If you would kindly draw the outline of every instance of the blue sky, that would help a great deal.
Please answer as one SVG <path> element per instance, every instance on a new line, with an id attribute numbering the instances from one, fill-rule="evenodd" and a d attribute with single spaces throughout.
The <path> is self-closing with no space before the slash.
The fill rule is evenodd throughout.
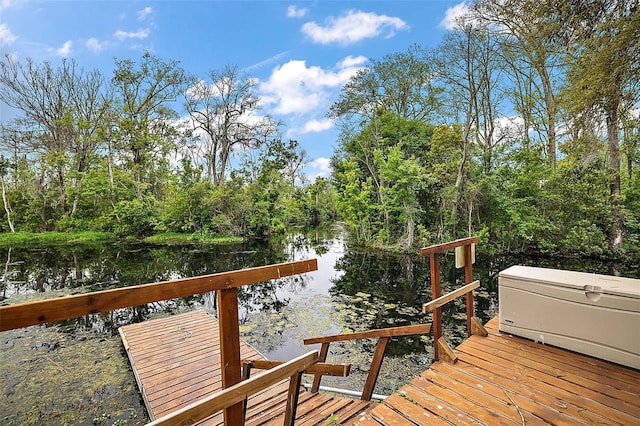
<path id="1" fill-rule="evenodd" d="M 283 139 L 297 139 L 312 161 L 305 170 L 311 178 L 327 173 L 328 160 L 337 145 L 337 128 L 325 117 L 329 107 L 336 99 L 343 84 L 370 59 L 380 59 L 387 54 L 404 51 L 414 43 L 427 47 L 437 47 L 444 33 L 452 27 L 452 18 L 462 12 L 466 6 L 462 0 L 368 1 L 236 1 L 56 1 L 0 0 L 0 49 L 3 56 L 9 54 L 20 60 L 30 57 L 37 62 L 48 60 L 54 64 L 63 57 L 72 58 L 86 70 L 98 68 L 110 79 L 114 66 L 114 58 L 139 60 L 145 49 L 165 60 L 176 59 L 187 72 L 206 79 L 209 70 L 221 70 L 226 65 L 236 65 L 258 81 L 257 91 L 262 100 L 262 110 L 281 120 Z M 16 115 L 4 105 L 0 105 L 0 117 L 3 122 Z"/>

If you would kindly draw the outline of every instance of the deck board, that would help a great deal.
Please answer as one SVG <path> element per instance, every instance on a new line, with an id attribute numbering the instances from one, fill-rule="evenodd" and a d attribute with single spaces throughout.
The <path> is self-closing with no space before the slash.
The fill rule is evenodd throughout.
<path id="1" fill-rule="evenodd" d="M 529 424 L 640 425 L 640 371 L 554 347 L 533 342 L 529 340 L 500 333 L 498 329 L 498 319 L 494 318 L 486 326 L 489 332 L 488 337 L 471 336 L 455 349 L 459 360 L 454 364 L 436 362 L 426 371 L 412 380 L 397 393 L 387 399 L 363 418 L 354 420 L 352 424 L 437 424 L 435 419 L 455 424 L 477 424 L 498 425 Z M 431 416 L 428 421 L 420 416 L 421 411 Z"/>
<path id="2" fill-rule="evenodd" d="M 220 346 L 218 321 L 204 310 L 199 310 L 168 317 L 125 326 L 119 330 L 151 420 L 159 418 L 221 390 Z M 371 407 L 371 403 L 346 398 L 308 392 L 301 390 L 295 424 L 321 424 L 331 416 L 344 422 L 363 417 Z M 283 381 L 249 398 L 246 416 L 246 425 L 256 425 L 282 424 L 288 391 L 288 381 Z M 242 341 L 240 351 L 242 359 L 267 359 L 256 350 Z M 223 423 L 223 414 L 221 412 L 199 423 L 203 425 L 219 425 Z"/>
<path id="3" fill-rule="evenodd" d="M 148 412 L 153 420 L 220 390 L 222 386 L 222 380 L 220 372 L 220 345 L 217 321 L 204 310 L 200 310 L 121 327 L 120 333 L 124 343 Z M 242 347 L 245 358 L 265 359 L 260 353 L 248 345 Z"/>
<path id="4" fill-rule="evenodd" d="M 567 424 L 640 425 L 640 371 L 499 332 L 497 318 L 487 323 L 488 337 L 471 336 L 455 349 L 459 360 L 454 364 L 438 362 L 381 403 L 377 404 L 331 395 L 301 392 L 296 419 L 296 425 L 309 425 L 338 423 L 343 425 L 444 424 L 469 425 L 520 425 Z M 197 311 L 121 328 L 121 334 L 150 414 L 153 419 L 221 390 L 219 338 L 217 320 L 203 311 Z M 246 424 L 254 426 L 282 424 L 288 388 L 287 382 L 283 381 L 255 395 L 249 401 Z M 264 359 L 254 348 L 242 342 L 241 358 Z M 201 423 L 208 425 L 222 424 L 222 412 Z"/>

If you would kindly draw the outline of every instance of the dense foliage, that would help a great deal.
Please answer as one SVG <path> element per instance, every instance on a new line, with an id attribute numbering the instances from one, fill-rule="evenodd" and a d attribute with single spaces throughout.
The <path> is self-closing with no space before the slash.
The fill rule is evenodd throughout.
<path id="1" fill-rule="evenodd" d="M 285 231 L 289 225 L 317 224 L 342 217 L 355 243 L 404 250 L 474 234 L 482 236 L 497 249 L 516 251 L 573 252 L 595 255 L 637 250 L 640 242 L 640 79 L 640 11 L 637 0 L 552 2 L 527 0 L 477 0 L 437 49 L 429 50 L 417 45 L 372 61 L 351 78 L 328 113 L 341 127 L 331 178 L 307 182 L 301 172 L 308 160 L 297 141 L 282 141 L 279 122 L 261 112 L 254 79 L 231 66 L 211 71 L 205 79 L 189 75 L 176 63 L 146 53 L 138 60 L 115 60 L 113 76 L 108 82 L 98 71 L 86 72 L 70 60 L 56 67 L 49 63 L 19 62 L 8 56 L 0 64 L 0 100 L 22 114 L 0 127 L 0 182 L 4 212 L 0 232 L 78 231 L 109 231 L 121 236 L 144 236 L 160 232 L 182 232 L 204 237 L 219 236 L 266 238 Z"/>
<path id="2" fill-rule="evenodd" d="M 591 2 L 568 1 L 558 8 L 547 2 L 525 0 L 477 1 L 437 49 L 429 51 L 416 46 L 373 62 L 351 79 L 329 113 L 343 125 L 339 146 L 332 159 L 333 177 L 338 194 L 338 207 L 355 240 L 366 245 L 403 248 L 479 234 L 499 250 L 557 252 L 597 255 L 638 249 L 640 209 L 638 204 L 640 116 L 640 53 L 636 47 L 640 36 L 640 12 L 637 1 Z"/>
<path id="3" fill-rule="evenodd" d="M 88 73 L 66 59 L 57 69 L 48 62 L 37 64 L 30 60 L 20 63 L 8 56 L 0 64 L 0 99 L 22 113 L 20 117 L 1 127 L 0 179 L 4 206 L 4 219 L 0 223 L 0 232 L 80 231 L 87 230 L 112 232 L 119 236 L 145 236 L 160 232 L 188 233 L 205 238 L 236 236 L 262 239 L 282 232 L 290 225 L 308 225 L 336 219 L 332 186 L 321 178 L 312 183 L 305 182 L 301 171 L 308 159 L 296 140 L 282 141 L 277 131 L 279 124 L 267 115 L 259 115 L 253 80 L 233 67 L 210 73 L 210 82 L 187 76 L 176 61 L 165 61 L 146 52 L 139 61 L 116 59 L 113 77 L 108 83 L 98 71 Z M 182 98 L 189 119 L 181 119 L 175 110 Z"/>

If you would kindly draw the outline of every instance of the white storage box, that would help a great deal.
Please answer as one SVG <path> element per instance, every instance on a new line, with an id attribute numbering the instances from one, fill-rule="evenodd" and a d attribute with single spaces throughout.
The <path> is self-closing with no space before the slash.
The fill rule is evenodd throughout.
<path id="1" fill-rule="evenodd" d="M 564 348 L 631 367 L 640 370 L 640 279 L 634 279 L 570 271 L 520 266 L 513 266 L 499 273 L 499 309 L 500 331 Z"/>

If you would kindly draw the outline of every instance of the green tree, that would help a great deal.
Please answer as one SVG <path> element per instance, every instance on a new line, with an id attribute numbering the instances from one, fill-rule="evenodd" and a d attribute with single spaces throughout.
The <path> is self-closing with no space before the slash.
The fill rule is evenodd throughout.
<path id="1" fill-rule="evenodd" d="M 177 114 L 169 105 L 184 91 L 187 80 L 177 61 L 165 61 L 145 51 L 139 64 L 130 59 L 116 60 L 116 68 L 111 82 L 120 111 L 115 135 L 117 139 L 117 150 L 134 175 L 136 196 L 157 188 L 161 181 L 158 173 L 167 167 L 167 154 L 176 148 L 178 137 L 176 127 L 172 125 L 177 118 Z"/>
<path id="2" fill-rule="evenodd" d="M 614 250 L 622 249 L 623 244 L 624 226 L 623 203 L 621 190 L 620 127 L 624 111 L 634 107 L 640 98 L 640 55 L 637 46 L 640 35 L 640 12 L 637 1 L 622 0 L 609 3 L 605 2 L 568 2 L 560 9 L 559 18 L 567 23 L 567 30 L 563 33 L 570 42 L 569 47 L 572 60 L 568 75 L 569 79 L 567 98 L 578 124 L 586 124 L 578 119 L 582 116 L 598 116 L 602 112 L 606 126 L 609 185 L 611 194 L 613 219 L 608 236 L 609 249 Z"/>
<path id="3" fill-rule="evenodd" d="M 427 198 L 424 193 L 427 187 L 423 170 L 433 128 L 418 120 L 409 120 L 388 112 L 383 113 L 357 135 L 351 139 L 343 141 L 340 148 L 332 157 L 333 179 L 338 198 L 338 208 L 345 222 L 355 231 L 356 239 L 363 243 L 369 243 L 376 239 L 382 245 L 397 245 L 406 249 L 414 243 L 417 230 L 416 224 L 422 217 L 423 209 L 420 204 Z"/>
<path id="4" fill-rule="evenodd" d="M 329 115 L 333 118 L 348 118 L 351 114 L 373 120 L 380 110 L 385 110 L 404 118 L 424 121 L 430 119 L 437 113 L 439 105 L 438 97 L 441 90 L 433 86 L 433 80 L 434 72 L 429 52 L 417 45 L 413 45 L 404 52 L 385 55 L 382 60 L 372 60 L 370 65 L 357 72 L 343 88 L 338 100 L 331 106 Z"/>
<path id="5" fill-rule="evenodd" d="M 340 216 L 351 232 L 351 237 L 360 244 L 369 244 L 383 227 L 380 218 L 379 205 L 376 201 L 376 192 L 370 176 L 363 175 L 355 157 L 340 159 L 334 156 L 332 159 L 333 179 L 337 194 L 337 205 Z"/>
<path id="6" fill-rule="evenodd" d="M 395 223 L 390 225 L 393 237 L 398 239 L 397 243 L 405 250 L 409 250 L 414 247 L 416 232 L 416 221 L 420 207 L 418 203 L 418 194 L 423 185 L 424 171 L 415 158 L 406 158 L 400 146 L 396 145 L 389 148 L 385 154 L 380 150 L 375 151 L 375 160 L 380 170 L 383 201 L 383 208 L 389 210 Z"/>
<path id="7" fill-rule="evenodd" d="M 217 186 L 222 185 L 226 177 L 231 160 L 236 150 L 259 149 L 268 139 L 276 134 L 279 123 L 270 117 L 258 115 L 259 98 L 254 91 L 256 80 L 246 75 L 242 75 L 237 66 L 228 66 L 220 71 L 209 71 L 210 82 L 194 79 L 186 92 L 185 109 L 189 112 L 193 134 L 192 152 L 198 164 L 203 164 L 207 178 Z"/>
<path id="8" fill-rule="evenodd" d="M 493 31 L 499 37 L 503 59 L 510 65 L 511 73 L 519 84 L 519 90 L 511 93 L 522 95 L 536 94 L 532 98 L 516 99 L 515 105 L 523 108 L 526 125 L 530 125 L 547 135 L 545 149 L 549 165 L 555 169 L 557 157 L 557 134 L 559 107 L 557 98 L 561 81 L 555 80 L 560 71 L 563 63 L 561 45 L 557 37 L 563 23 L 550 8 L 555 8 L 555 3 L 532 0 L 507 0 L 501 1 L 481 0 L 474 4 L 468 22 L 478 21 Z M 535 79 L 533 74 L 529 70 L 535 70 Z"/>
<path id="9" fill-rule="evenodd" d="M 553 172 L 545 158 L 543 147 L 528 146 L 510 151 L 494 174 L 484 181 L 484 199 L 481 210 L 490 241 L 496 241 L 505 251 L 518 252 L 532 250 L 552 250 L 560 234 L 557 227 L 557 217 L 554 217 L 551 205 L 561 205 L 560 199 L 547 189 L 547 184 Z"/>
<path id="10" fill-rule="evenodd" d="M 336 195 L 329 179 L 319 176 L 307 187 L 308 200 L 306 204 L 308 224 L 314 226 L 324 223 L 329 223 L 337 219 L 338 215 L 336 203 Z"/>
<path id="11" fill-rule="evenodd" d="M 43 181 L 41 182 L 43 189 L 50 186 L 58 193 L 54 199 L 41 192 L 57 218 L 68 216 L 72 217 L 76 214 L 81 192 L 80 187 L 92 166 L 91 159 L 97 151 L 102 141 L 100 137 L 102 126 L 107 126 L 106 117 L 110 102 L 104 91 L 103 77 L 97 70 L 86 72 L 78 67 L 74 61 L 63 60 L 59 68 L 54 68 L 48 61 L 38 64 L 28 58 L 24 64 L 16 61 L 9 55 L 0 64 L 0 100 L 21 112 L 24 116 L 16 121 L 23 135 L 29 135 L 22 140 L 23 147 L 29 154 L 36 153 Z"/>

